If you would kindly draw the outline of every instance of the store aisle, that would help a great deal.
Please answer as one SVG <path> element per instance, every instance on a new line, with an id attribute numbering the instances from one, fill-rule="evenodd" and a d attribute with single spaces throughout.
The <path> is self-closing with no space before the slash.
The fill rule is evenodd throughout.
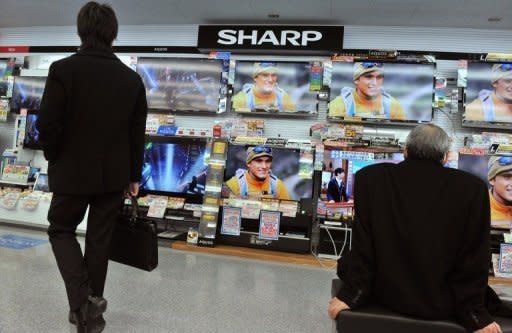
<path id="1" fill-rule="evenodd" d="M 111 262 L 105 292 L 110 305 L 105 315 L 107 326 L 104 332 L 294 332 L 329 332 L 331 325 L 326 313 L 330 290 L 330 282 L 336 272 L 315 268 L 185 252 L 164 248 L 159 248 L 159 266 L 155 271 L 148 273 Z M 64 288 L 49 243 L 45 243 L 24 249 L 0 248 L 0 333 L 23 332 L 76 332 L 75 327 L 66 322 L 68 310 Z M 45 232 L 0 226 L 0 237 L 11 235 L 47 240 Z"/>

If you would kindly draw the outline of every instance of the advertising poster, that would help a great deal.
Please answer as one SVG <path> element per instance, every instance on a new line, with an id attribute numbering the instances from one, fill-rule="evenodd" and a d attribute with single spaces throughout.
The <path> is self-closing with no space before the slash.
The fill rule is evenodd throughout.
<path id="1" fill-rule="evenodd" d="M 240 236 L 241 220 L 241 208 L 223 206 L 223 214 L 221 230 L 221 234 L 227 235 Z"/>
<path id="2" fill-rule="evenodd" d="M 500 248 L 499 267 L 499 272 L 502 273 L 512 273 L 512 244 L 504 243 L 502 243 Z"/>
<path id="3" fill-rule="evenodd" d="M 260 216 L 259 238 L 267 240 L 278 240 L 279 236 L 280 216 L 280 212 L 266 211 L 261 210 Z"/>
<path id="4" fill-rule="evenodd" d="M 156 196 L 153 201 L 149 204 L 149 207 L 147 215 L 148 217 L 163 218 L 165 214 L 167 208 L 168 202 L 168 198 L 165 196 Z"/>

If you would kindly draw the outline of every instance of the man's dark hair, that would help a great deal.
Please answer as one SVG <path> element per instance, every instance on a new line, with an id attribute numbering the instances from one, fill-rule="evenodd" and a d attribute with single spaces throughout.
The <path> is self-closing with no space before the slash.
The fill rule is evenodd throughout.
<path id="1" fill-rule="evenodd" d="M 337 176 L 339 174 L 344 173 L 344 169 L 342 168 L 336 168 L 334 171 L 334 175 Z"/>
<path id="2" fill-rule="evenodd" d="M 85 49 L 89 48 L 110 51 L 112 50 L 112 44 L 118 33 L 118 22 L 114 11 L 111 6 L 104 4 L 100 4 L 91 0 L 83 6 L 80 10 L 77 17 L 77 31 L 82 43 L 80 48 Z"/>
<path id="3" fill-rule="evenodd" d="M 406 142 L 407 158 L 430 160 L 440 162 L 444 159 L 445 154 L 449 151 L 450 145 L 450 138 L 442 128 L 432 124 L 422 124 L 414 128 L 407 137 Z"/>

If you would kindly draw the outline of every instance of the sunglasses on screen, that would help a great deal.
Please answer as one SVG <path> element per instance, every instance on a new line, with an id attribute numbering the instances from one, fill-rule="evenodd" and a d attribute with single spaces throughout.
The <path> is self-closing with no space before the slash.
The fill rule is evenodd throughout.
<path id="1" fill-rule="evenodd" d="M 505 64 L 501 64 L 497 67 L 502 71 L 511 71 L 512 69 L 512 64 L 508 63 L 503 63 Z"/>
<path id="2" fill-rule="evenodd" d="M 270 154 L 272 151 L 270 147 L 264 146 L 256 146 L 254 147 L 253 148 L 253 152 L 258 153 L 256 154 L 262 153 L 266 153 Z"/>
<path id="3" fill-rule="evenodd" d="M 377 67 L 378 68 L 384 67 L 382 63 L 374 62 L 364 62 L 360 64 L 362 65 L 361 66 L 366 69 Z"/>
<path id="4" fill-rule="evenodd" d="M 500 166 L 504 166 L 511 165 L 512 163 L 512 156 L 503 156 L 497 159 L 497 160 Z"/>

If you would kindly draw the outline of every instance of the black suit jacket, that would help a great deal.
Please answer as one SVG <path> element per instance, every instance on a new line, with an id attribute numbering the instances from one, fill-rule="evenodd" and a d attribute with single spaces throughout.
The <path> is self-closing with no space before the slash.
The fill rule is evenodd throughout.
<path id="1" fill-rule="evenodd" d="M 328 196 L 328 200 L 333 200 L 336 202 L 344 202 L 348 201 L 345 184 L 346 183 L 342 183 L 342 186 L 340 190 L 340 188 L 335 177 L 332 177 L 328 184 L 327 194 Z"/>
<path id="2" fill-rule="evenodd" d="M 48 167 L 49 183 L 51 192 L 75 194 L 100 193 L 122 191 L 131 182 L 140 181 L 143 159 L 145 124 L 147 112 L 147 105 L 144 85 L 138 74 L 126 66 L 114 54 L 88 49 L 53 63 L 50 68 L 42 100 L 37 124 L 45 156 L 49 163 Z"/>
<path id="3" fill-rule="evenodd" d="M 462 171 L 443 167 L 440 163 L 409 159 L 399 164 L 379 164 L 364 168 L 356 174 L 354 189 L 355 215 L 352 250 L 348 256 L 341 258 L 338 265 L 338 274 L 345 284 L 336 297 L 346 302 L 352 309 L 371 301 L 375 301 L 397 312 L 426 319 L 455 319 L 471 332 L 493 322 L 484 300 L 486 292 L 490 259 L 490 212 L 487 185 L 478 178 Z"/>

